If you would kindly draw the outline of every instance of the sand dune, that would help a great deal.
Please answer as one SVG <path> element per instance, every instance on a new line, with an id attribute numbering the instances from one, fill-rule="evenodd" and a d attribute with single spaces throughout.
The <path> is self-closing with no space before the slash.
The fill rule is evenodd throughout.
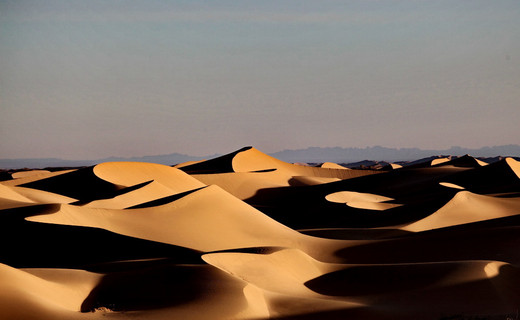
<path id="1" fill-rule="evenodd" d="M 449 165 L 459 167 L 465 167 L 474 168 L 488 165 L 487 163 L 472 157 L 470 155 L 466 155 L 464 156 L 458 157 L 450 160 L 450 159 L 443 158 L 445 159 L 437 159 L 432 161 L 432 166 L 445 166 Z"/>
<path id="2" fill-rule="evenodd" d="M 132 162 L 114 162 L 110 163 L 104 163 L 94 167 L 94 172 L 98 177 L 115 185 L 122 186 L 127 188 L 138 185 L 143 185 L 141 187 L 122 194 L 109 199 L 103 199 L 90 202 L 85 206 L 98 208 L 119 209 L 127 208 L 155 200 L 206 186 L 206 185 L 177 169 L 162 165 L 156 164 Z"/>
<path id="3" fill-rule="evenodd" d="M 430 165 L 433 166 L 437 165 L 444 164 L 448 163 L 450 160 L 449 158 L 437 158 L 439 159 L 435 159 L 430 162 Z"/>
<path id="4" fill-rule="evenodd" d="M 515 319 L 520 301 L 520 163 L 510 158 L 487 165 L 469 156 L 438 158 L 405 167 L 392 166 L 384 170 L 351 170 L 329 162 L 317 167 L 285 163 L 249 146 L 218 158 L 170 166 L 133 162 L 111 162 L 78 169 L 53 172 L 38 170 L 14 173 L 13 179 L 0 182 L 0 283 L 0 319 L 356 319 Z"/>
<path id="5" fill-rule="evenodd" d="M 156 181 L 173 190 L 180 192 L 191 190 L 204 186 L 203 184 L 178 169 L 158 164 L 134 162 L 110 162 L 97 165 L 93 168 L 94 174 L 98 177 L 113 184 L 125 187 L 134 186 L 149 181 Z"/>
<path id="6" fill-rule="evenodd" d="M 300 247 L 304 241 L 306 237 L 282 225 L 266 216 L 259 211 L 237 199 L 217 186 L 210 186 L 187 195 L 180 199 L 165 205 L 141 209 L 118 210 L 81 207 L 70 205 L 61 205 L 58 211 L 54 213 L 30 217 L 26 219 L 31 221 L 102 228 L 113 232 L 129 236 L 166 243 L 207 252 L 211 251 L 245 247 L 268 246 L 278 245 Z"/>
<path id="7" fill-rule="evenodd" d="M 12 186 L 13 187 L 0 184 L 0 209 L 4 209 L 11 208 L 33 204 L 52 203 L 68 203 L 76 201 L 76 199 L 71 198 L 57 194 L 38 190 L 34 189 Z"/>
<path id="8" fill-rule="evenodd" d="M 11 186 L 15 186 L 40 180 L 49 178 L 63 174 L 71 172 L 76 171 L 76 169 L 71 169 L 69 170 L 62 170 L 58 171 L 50 172 L 46 170 L 34 170 L 26 172 L 18 172 L 13 174 L 13 180 L 2 181 L 1 183 L 5 185 Z"/>
<path id="9" fill-rule="evenodd" d="M 338 169 L 340 169 L 351 170 L 348 168 L 335 163 L 330 162 L 326 162 L 320 165 L 321 168 Z"/>
<path id="10" fill-rule="evenodd" d="M 402 168 L 404 166 L 397 164 L 393 163 L 389 163 L 389 164 L 383 167 L 382 170 L 393 170 Z"/>
<path id="11" fill-rule="evenodd" d="M 203 255 L 203 259 L 210 264 L 215 266 L 239 278 L 264 290 L 289 295 L 313 298 L 320 298 L 320 295 L 310 290 L 304 286 L 305 282 L 329 272 L 339 269 L 340 265 L 329 264 L 318 261 L 298 249 L 277 247 L 275 248 L 261 248 L 260 253 L 234 252 L 223 252 L 211 253 Z"/>
<path id="12" fill-rule="evenodd" d="M 483 194 L 491 194 L 509 192 L 516 192 L 520 191 L 520 166 L 519 162 L 511 158 L 506 158 L 502 160 L 483 167 L 478 167 L 472 170 L 464 171 L 450 177 L 446 181 L 463 187 L 472 192 Z"/>
<path id="13" fill-rule="evenodd" d="M 11 175 L 13 179 L 25 178 L 26 177 L 39 176 L 46 175 L 50 174 L 50 171 L 46 170 L 31 170 L 27 171 L 23 171 L 15 172 Z"/>
<path id="14" fill-rule="evenodd" d="M 401 204 L 391 203 L 386 203 L 386 201 L 391 201 L 395 199 L 378 195 L 366 193 L 353 192 L 349 191 L 341 191 L 334 193 L 330 194 L 325 197 L 327 201 L 338 203 L 344 203 L 348 206 L 354 208 L 373 210 L 381 211 L 401 206 Z"/>
<path id="15" fill-rule="evenodd" d="M 421 220 L 404 227 L 403 230 L 414 231 L 421 231 L 463 224 L 515 215 L 520 215 L 520 197 L 510 198 L 499 198 L 475 194 L 467 191 L 460 191 L 447 204 L 431 215 Z"/>
<path id="16" fill-rule="evenodd" d="M 211 160 L 180 168 L 184 171 L 189 173 L 207 185 L 216 184 L 232 194 L 243 200 L 252 197 L 261 189 L 290 186 L 304 184 L 316 184 L 374 174 L 380 172 L 368 170 L 349 170 L 334 168 L 311 167 L 287 163 L 272 157 L 254 148 L 247 147 L 230 154 Z"/>
<path id="17" fill-rule="evenodd" d="M 0 279 L 1 283 L 0 294 L 0 315 L 4 319 L 81 319 L 81 306 L 100 279 L 101 275 L 79 270 L 61 270 L 57 269 L 45 270 L 32 270 L 24 271 L 0 264 Z"/>

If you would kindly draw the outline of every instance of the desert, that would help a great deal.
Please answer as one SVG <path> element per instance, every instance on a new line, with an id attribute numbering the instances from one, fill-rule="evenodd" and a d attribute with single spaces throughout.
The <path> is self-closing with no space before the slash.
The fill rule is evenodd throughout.
<path id="1" fill-rule="evenodd" d="M 408 166 L 390 165 L 376 169 L 352 169 L 331 162 L 313 166 L 283 162 L 250 146 L 208 160 L 168 165 L 140 162 L 106 162 L 91 166 L 60 170 L 18 170 L 0 182 L 1 240 L 4 246 L 0 254 L 0 319 L 377 319 L 517 319 L 520 305 L 520 162 L 508 157 L 488 163 L 467 155 L 419 162 Z"/>

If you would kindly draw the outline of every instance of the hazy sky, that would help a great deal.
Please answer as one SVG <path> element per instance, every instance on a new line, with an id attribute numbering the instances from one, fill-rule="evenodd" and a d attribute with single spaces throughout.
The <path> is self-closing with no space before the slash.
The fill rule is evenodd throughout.
<path id="1" fill-rule="evenodd" d="M 317 146 L 363 147 L 368 146 L 446 148 L 454 145 L 476 147 L 520 143 L 520 1 L 393 0 L 327 1 L 165 1 L 108 1 L 0 0 L 0 158 L 39 157 L 59 157 L 71 159 L 94 159 L 107 156 L 139 156 L 178 152 L 197 155 L 229 152 L 250 144 L 266 152 Z"/>

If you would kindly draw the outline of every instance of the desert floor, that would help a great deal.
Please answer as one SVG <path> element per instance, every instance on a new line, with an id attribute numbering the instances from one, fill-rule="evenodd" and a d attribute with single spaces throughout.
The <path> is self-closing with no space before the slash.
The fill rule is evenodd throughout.
<path id="1" fill-rule="evenodd" d="M 468 156 L 432 160 L 405 167 L 391 165 L 379 170 L 355 170 L 331 163 L 315 166 L 288 164 L 248 147 L 218 158 L 172 166 L 149 163 L 109 162 L 90 167 L 57 171 L 45 170 L 19 171 L 0 184 L 0 319 L 397 319 L 519 319 L 520 299 L 520 163 L 510 157 L 488 164 Z"/>

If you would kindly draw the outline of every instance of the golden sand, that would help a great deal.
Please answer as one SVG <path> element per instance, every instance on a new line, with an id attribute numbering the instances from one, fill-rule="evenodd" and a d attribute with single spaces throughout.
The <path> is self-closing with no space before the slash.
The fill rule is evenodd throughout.
<path id="1" fill-rule="evenodd" d="M 410 168 L 392 165 L 386 170 L 352 170 L 330 162 L 317 167 L 286 163 L 249 147 L 218 158 L 169 166 L 150 163 L 110 162 L 83 169 L 54 172 L 39 170 L 15 173 L 12 180 L 0 181 L 0 213 L 3 247 L 0 253 L 0 319 L 398 319 L 515 319 L 520 303 L 520 163 L 510 157 L 489 165 L 471 157 L 441 158 Z"/>

